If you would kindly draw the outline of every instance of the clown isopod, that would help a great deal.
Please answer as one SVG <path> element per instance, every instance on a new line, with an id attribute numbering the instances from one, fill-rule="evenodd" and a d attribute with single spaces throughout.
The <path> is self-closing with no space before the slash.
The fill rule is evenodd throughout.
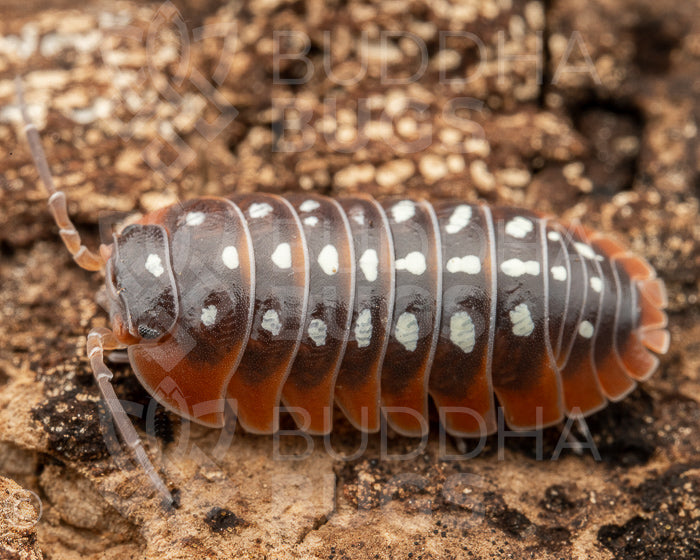
<path id="1" fill-rule="evenodd" d="M 88 353 L 96 380 L 119 430 L 167 502 L 172 501 L 168 489 L 156 473 L 110 384 L 112 375 L 104 362 L 104 351 L 126 349 L 132 369 L 145 388 L 168 410 L 209 427 L 222 427 L 228 402 L 244 430 L 257 433 L 274 433 L 281 403 L 290 411 L 300 428 L 317 435 L 332 429 L 334 404 L 361 431 L 378 431 L 382 415 L 401 435 L 420 436 L 427 432 L 429 397 L 433 400 L 446 431 L 457 436 L 478 436 L 495 432 L 497 404 L 511 429 L 534 429 L 556 424 L 566 417 L 584 417 L 623 397 L 657 369 L 658 357 L 669 349 L 664 285 L 649 265 L 608 238 L 579 225 L 562 223 L 527 210 L 454 201 L 431 201 L 406 198 L 379 201 L 360 194 L 336 199 L 298 192 L 283 196 L 262 193 L 192 199 L 148 214 L 118 233 L 96 253 L 86 249 L 68 216 L 64 193 L 55 189 L 36 129 L 29 121 L 22 101 L 32 154 L 50 195 L 49 204 L 65 244 L 81 268 L 105 271 L 112 329 L 97 329 L 88 334 Z"/>

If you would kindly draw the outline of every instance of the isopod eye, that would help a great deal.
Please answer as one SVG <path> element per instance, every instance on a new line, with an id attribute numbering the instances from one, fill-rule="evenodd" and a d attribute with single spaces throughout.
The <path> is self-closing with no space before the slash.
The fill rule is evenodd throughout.
<path id="1" fill-rule="evenodd" d="M 159 330 L 152 328 L 146 325 L 142 324 L 138 326 L 138 332 L 140 336 L 144 339 L 152 340 L 159 338 L 161 334 Z"/>
<path id="2" fill-rule="evenodd" d="M 179 310 L 176 286 L 172 270 L 168 235 L 165 229 L 159 225 L 134 224 L 124 229 L 115 239 L 115 249 L 109 267 L 113 274 L 117 311 L 124 319 L 130 333 L 143 339 L 152 340 L 159 338 L 172 329 L 177 319 Z"/>

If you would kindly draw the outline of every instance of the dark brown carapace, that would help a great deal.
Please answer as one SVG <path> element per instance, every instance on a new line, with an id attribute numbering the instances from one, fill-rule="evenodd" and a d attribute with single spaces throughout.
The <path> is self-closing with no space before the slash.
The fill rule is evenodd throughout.
<path id="1" fill-rule="evenodd" d="M 118 427 L 167 501 L 170 493 L 155 472 L 110 385 L 111 374 L 103 362 L 103 351 L 126 348 L 131 365 L 143 386 L 167 408 L 188 419 L 212 427 L 223 427 L 227 402 L 245 430 L 260 433 L 276 432 L 280 402 L 291 412 L 300 428 L 319 435 L 331 430 L 334 403 L 360 430 L 377 431 L 383 413 L 394 430 L 417 437 L 428 432 L 428 397 L 432 397 L 446 431 L 457 436 L 479 436 L 496 431 L 496 400 L 512 429 L 536 429 L 589 414 L 622 397 L 653 373 L 669 344 L 665 288 L 651 267 L 611 240 L 578 225 L 561 223 L 526 210 L 455 202 L 402 199 L 379 202 L 365 195 L 336 199 L 321 196 L 256 194 L 191 200 L 151 213 L 124 229 L 96 255 L 84 248 L 66 213 L 64 194 L 54 189 L 36 130 L 28 123 L 29 141 L 43 179 L 51 194 L 50 205 L 66 244 L 80 266 L 92 270 L 105 267 L 113 330 L 97 329 L 88 335 L 89 355 L 96 377 Z"/>

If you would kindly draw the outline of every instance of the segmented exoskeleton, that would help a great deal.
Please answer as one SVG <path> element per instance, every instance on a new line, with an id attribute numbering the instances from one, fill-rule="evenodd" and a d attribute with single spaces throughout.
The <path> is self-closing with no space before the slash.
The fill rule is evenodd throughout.
<path id="1" fill-rule="evenodd" d="M 64 241 L 80 266 L 90 270 L 105 268 L 112 330 L 96 329 L 88 335 L 88 352 L 99 386 L 122 434 L 167 500 L 171 496 L 150 463 L 109 382 L 112 377 L 103 360 L 103 351 L 127 348 L 130 363 L 143 386 L 163 405 L 180 415 L 207 426 L 223 427 L 227 402 L 246 431 L 272 434 L 278 427 L 278 409 L 283 402 L 301 428 L 317 435 L 331 431 L 334 402 L 359 430 L 378 431 L 382 413 L 401 434 L 420 436 L 428 430 L 428 396 L 432 397 L 447 432 L 460 436 L 478 436 L 496 431 L 496 399 L 511 429 L 532 429 L 556 424 L 566 417 L 583 417 L 622 397 L 655 371 L 659 360 L 650 352 L 665 353 L 669 346 L 664 285 L 644 259 L 631 255 L 611 240 L 574 223 L 566 225 L 526 210 L 457 202 L 395 199 L 379 202 L 366 195 L 334 199 L 313 194 L 253 194 L 193 199 L 150 213 L 121 231 L 96 254 L 85 249 L 67 214 L 64 193 L 55 190 L 35 127 L 26 125 L 35 160 L 51 196 L 49 202 Z"/>

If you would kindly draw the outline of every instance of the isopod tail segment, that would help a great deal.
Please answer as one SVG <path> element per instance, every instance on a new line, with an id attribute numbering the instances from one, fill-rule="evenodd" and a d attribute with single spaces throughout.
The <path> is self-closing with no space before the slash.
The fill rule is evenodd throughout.
<path id="1" fill-rule="evenodd" d="M 602 310 L 614 315 L 613 330 L 610 337 L 598 336 L 595 342 L 595 369 L 600 390 L 605 397 L 612 401 L 619 401 L 629 394 L 638 383 L 646 380 L 658 369 L 659 359 L 655 354 L 666 354 L 670 345 L 670 334 L 667 329 L 668 319 L 664 310 L 669 305 L 664 282 L 656 276 L 655 270 L 645 259 L 631 253 L 610 238 L 580 224 L 570 225 L 569 229 L 573 231 L 599 254 L 605 257 L 596 263 L 603 271 Z M 617 294 L 616 305 L 606 306 L 609 293 Z M 611 277 L 615 281 L 610 285 L 606 284 Z M 599 322 L 605 320 L 601 315 Z"/>
<path id="2" fill-rule="evenodd" d="M 87 353 L 95 379 L 107 408 L 124 443 L 130 450 L 161 496 L 163 505 L 169 509 L 175 503 L 172 495 L 159 475 L 147 455 L 140 439 L 122 405 L 115 393 L 111 381 L 114 376 L 104 362 L 104 351 L 124 349 L 125 345 L 119 341 L 112 331 L 106 328 L 97 328 L 89 333 L 87 340 Z M 17 96 L 20 109 L 25 126 L 25 130 L 32 157 L 45 187 L 49 194 L 49 209 L 59 229 L 60 236 L 76 263 L 82 268 L 89 271 L 99 271 L 104 269 L 111 253 L 111 246 L 101 245 L 98 253 L 89 250 L 82 242 L 80 236 L 68 214 L 65 193 L 56 189 L 36 126 L 31 120 L 25 100 L 21 79 L 16 76 L 15 83 Z"/>

